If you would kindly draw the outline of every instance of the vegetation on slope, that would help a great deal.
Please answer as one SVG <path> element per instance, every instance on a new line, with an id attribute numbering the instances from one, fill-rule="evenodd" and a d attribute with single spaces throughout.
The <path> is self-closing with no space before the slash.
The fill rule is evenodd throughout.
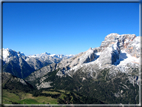
<path id="1" fill-rule="evenodd" d="M 20 83 L 17 83 L 13 81 L 8 81 L 3 87 L 3 103 L 5 104 L 12 103 L 17 104 L 15 103 L 24 104 L 74 104 L 121 104 L 119 103 L 128 104 L 138 104 L 139 95 L 138 92 L 139 87 L 135 83 L 135 85 L 129 82 L 129 76 L 123 73 L 118 72 L 115 77 L 110 79 L 108 73 L 109 71 L 110 70 L 106 69 L 101 71 L 97 74 L 98 76 L 95 80 L 92 76 L 92 78 L 87 75 L 87 71 L 86 73 L 79 70 L 71 77 L 68 76 L 62 77 L 57 76 L 56 74 L 58 70 L 51 72 L 49 72 L 46 76 L 49 77 L 43 81 L 48 82 L 52 82 L 50 85 L 53 87 L 38 90 L 29 84 L 26 86 Z"/>

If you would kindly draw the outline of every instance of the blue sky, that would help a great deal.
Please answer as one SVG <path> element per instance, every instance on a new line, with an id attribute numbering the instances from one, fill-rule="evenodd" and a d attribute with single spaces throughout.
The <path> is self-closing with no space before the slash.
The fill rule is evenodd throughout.
<path id="1" fill-rule="evenodd" d="M 38 54 L 46 52 L 53 54 L 66 54 L 64 55 L 73 54 L 77 54 L 85 51 L 89 49 L 90 47 L 94 48 L 100 46 L 102 41 L 104 40 L 105 36 L 111 33 L 126 34 L 134 34 L 139 35 L 139 3 L 3 3 L 3 48 L 9 48 L 14 50 L 23 52 L 27 55 Z"/>

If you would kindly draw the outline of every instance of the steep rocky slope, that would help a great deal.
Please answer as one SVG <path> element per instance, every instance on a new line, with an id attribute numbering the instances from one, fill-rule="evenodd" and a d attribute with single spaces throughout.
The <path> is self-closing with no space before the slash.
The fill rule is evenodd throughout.
<path id="1" fill-rule="evenodd" d="M 5 72 L 3 72 L 2 75 L 2 87 L 3 89 L 14 90 L 19 90 L 27 92 L 25 91 L 29 92 L 27 91 L 31 91 L 35 88 L 34 87 L 24 80 L 20 78 L 18 78 L 14 76 L 9 73 Z"/>

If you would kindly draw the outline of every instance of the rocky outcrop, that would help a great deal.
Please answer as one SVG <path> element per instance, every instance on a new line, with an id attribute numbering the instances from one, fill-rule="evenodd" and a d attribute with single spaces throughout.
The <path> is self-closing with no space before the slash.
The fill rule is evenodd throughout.
<path id="1" fill-rule="evenodd" d="M 100 52 L 101 50 L 101 48 L 99 47 L 95 47 L 97 48 L 93 48 L 94 53 Z"/>
<path id="2" fill-rule="evenodd" d="M 30 74 L 26 79 L 28 81 L 33 81 L 37 79 L 37 78 L 41 78 L 42 77 L 48 73 L 52 71 L 56 70 L 56 65 L 58 64 L 54 63 L 52 64 L 51 64 L 40 69 Z"/>
<path id="3" fill-rule="evenodd" d="M 120 35 L 119 38 L 119 42 L 120 46 L 119 44 L 120 48 L 121 49 L 126 49 L 129 43 L 135 39 L 136 37 L 136 35 L 134 34 L 122 34 L 124 35 Z"/>
<path id="4" fill-rule="evenodd" d="M 71 58 L 67 59 L 61 61 L 58 65 L 59 68 L 63 68 L 64 66 L 64 69 L 67 65 L 69 68 L 75 67 L 73 66 L 81 65 L 81 64 L 90 62 L 94 60 L 96 56 L 94 53 L 95 49 L 94 51 L 92 48 L 88 49 L 87 51 L 80 53 L 77 55 Z"/>
<path id="5" fill-rule="evenodd" d="M 2 88 L 5 89 L 12 90 L 13 93 L 13 91 L 17 91 L 20 92 L 18 91 L 26 92 L 33 91 L 35 88 L 30 84 L 26 81 L 24 79 L 18 78 L 14 76 L 9 73 L 3 72 L 2 75 Z"/>
<path id="6" fill-rule="evenodd" d="M 141 51 L 140 46 L 140 40 L 141 40 L 140 36 L 138 37 L 137 37 L 132 41 L 129 43 L 126 49 L 126 53 L 127 52 L 131 55 L 137 58 L 141 57 L 140 56 L 140 49 Z"/>
<path id="7" fill-rule="evenodd" d="M 102 51 L 111 44 L 115 44 L 118 40 L 118 42 L 120 49 L 126 49 L 128 45 L 131 41 L 133 41 L 136 36 L 135 34 L 126 34 L 120 35 L 116 33 L 112 33 L 106 36 L 104 41 L 102 42 L 101 47 L 100 45 L 101 51 Z"/>
<path id="8" fill-rule="evenodd" d="M 38 84 L 40 85 L 36 84 L 37 89 L 46 88 L 52 87 L 49 85 L 53 82 L 41 82 L 43 83 Z"/>
<path id="9" fill-rule="evenodd" d="M 94 60 L 96 56 L 95 57 L 94 51 L 91 47 L 90 49 L 83 53 L 83 54 L 80 58 L 80 64 L 86 63 L 90 62 Z"/>
<path id="10" fill-rule="evenodd" d="M 115 44 L 118 39 L 119 34 L 115 33 L 112 33 L 110 34 L 105 37 L 105 40 L 101 43 L 100 50 L 102 51 L 108 47 L 109 45 L 114 44 Z"/>
<path id="11" fill-rule="evenodd" d="M 98 59 L 99 62 L 102 67 L 104 66 L 108 66 L 114 64 L 119 58 L 120 49 L 118 45 L 118 41 L 114 43 L 109 45 L 108 47 L 101 51 L 103 52 L 101 53 L 99 58 Z"/>
<path id="12" fill-rule="evenodd" d="M 3 82 L 2 80 L 3 84 L 3 87 L 7 82 L 11 81 L 12 82 L 16 82 L 14 81 L 19 82 L 24 85 L 28 85 L 27 84 L 23 79 L 12 76 L 10 73 L 3 72 L 2 74 L 2 78 Z"/>
<path id="13" fill-rule="evenodd" d="M 29 66 L 25 60 L 21 57 L 17 57 L 13 56 L 15 57 L 10 57 L 10 61 L 3 66 L 3 72 L 8 72 L 15 76 L 19 77 L 20 78 L 24 78 L 31 74 L 33 71 L 34 73 L 34 69 Z"/>
<path id="14" fill-rule="evenodd" d="M 90 49 L 85 52 L 84 52 L 80 54 L 71 62 L 70 67 L 77 66 L 75 65 L 80 65 L 84 63 L 91 62 L 93 59 L 94 61 L 95 56 L 94 51 L 91 47 Z"/>

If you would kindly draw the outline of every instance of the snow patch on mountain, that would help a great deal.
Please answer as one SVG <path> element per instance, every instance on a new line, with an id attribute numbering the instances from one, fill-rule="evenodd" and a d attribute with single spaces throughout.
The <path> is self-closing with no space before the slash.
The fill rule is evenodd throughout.
<path id="1" fill-rule="evenodd" d="M 132 50 L 135 49 L 137 50 L 136 54 L 139 55 L 140 55 L 140 51 L 139 53 L 140 47 L 140 37 L 136 37 L 136 35 L 132 34 L 126 34 L 120 35 L 116 33 L 111 33 L 113 34 L 110 34 L 105 37 L 105 41 L 103 41 L 100 47 L 92 49 L 87 50 L 86 52 L 80 53 L 77 57 L 73 57 L 74 59 L 71 63 L 70 65 L 69 63 L 70 69 L 64 72 L 70 75 L 70 73 L 68 73 L 72 71 L 75 72 L 80 69 L 83 71 L 88 70 L 86 71 L 94 72 L 96 68 L 97 69 L 101 69 L 99 70 L 106 68 L 110 68 L 113 73 L 113 75 L 115 75 L 114 71 L 116 72 L 120 71 L 124 72 L 131 71 L 133 71 L 129 69 L 132 68 L 139 68 L 140 61 L 140 57 L 136 57 L 132 54 L 134 53 L 133 51 L 127 52 L 127 47 L 132 46 L 133 46 Z M 94 52 L 94 56 L 95 56 L 93 60 L 87 62 L 87 63 L 81 60 L 85 60 L 88 58 L 89 54 L 93 54 L 93 52 Z M 65 63 L 65 61 L 63 62 L 64 63 Z M 91 50 L 95 50 L 93 51 Z"/>
<path id="2" fill-rule="evenodd" d="M 0 55 L 1 55 L 0 59 L 2 58 L 5 63 L 8 63 L 9 61 L 12 60 L 13 58 L 25 57 L 24 53 L 21 53 L 21 52 L 16 52 L 16 51 L 8 48 L 6 49 L 3 48 L 2 50 L 0 50 Z M 1 55 L 1 53 L 3 54 Z M 2 52 L 3 52 L 3 53 Z"/>
<path id="3" fill-rule="evenodd" d="M 122 50 L 119 55 L 119 59 L 117 59 L 117 61 L 113 64 L 115 65 L 109 65 L 105 66 L 100 63 L 99 59 L 99 56 L 103 53 L 101 52 L 94 53 L 98 56 L 98 58 L 97 58 L 92 61 L 88 63 L 84 63 L 80 65 L 77 65 L 73 67 L 67 71 L 64 72 L 69 75 L 70 75 L 70 72 L 73 71 L 73 73 L 74 73 L 80 69 L 85 72 L 91 72 L 89 73 L 96 72 L 98 70 L 103 70 L 101 69 L 107 68 L 111 69 L 112 72 L 113 70 L 112 75 L 114 75 L 116 74 L 114 73 L 119 71 L 127 73 L 127 72 L 132 70 L 129 70 L 131 65 L 132 68 L 137 68 L 139 67 L 140 59 L 141 58 L 138 58 L 134 57 L 129 54 L 124 50 Z"/>
<path id="4" fill-rule="evenodd" d="M 75 55 L 68 55 L 56 54 L 52 54 L 45 52 L 45 53 L 33 55 L 27 56 L 30 57 L 40 58 L 44 59 L 48 58 L 49 59 L 48 57 L 54 57 L 62 59 L 63 58 L 69 58 Z"/>
<path id="5" fill-rule="evenodd" d="M 115 65 L 119 66 L 122 65 L 127 65 L 125 64 L 132 62 L 130 63 L 134 63 L 139 64 L 140 62 L 140 58 L 138 58 L 134 57 L 129 54 L 124 50 L 121 50 L 121 53 L 119 54 L 119 58 L 115 63 Z"/>
<path id="6" fill-rule="evenodd" d="M 10 53 L 9 55 L 9 49 L 7 48 L 8 49 L 3 49 L 3 60 L 7 62 L 9 61 L 8 55 L 9 57 Z"/>

